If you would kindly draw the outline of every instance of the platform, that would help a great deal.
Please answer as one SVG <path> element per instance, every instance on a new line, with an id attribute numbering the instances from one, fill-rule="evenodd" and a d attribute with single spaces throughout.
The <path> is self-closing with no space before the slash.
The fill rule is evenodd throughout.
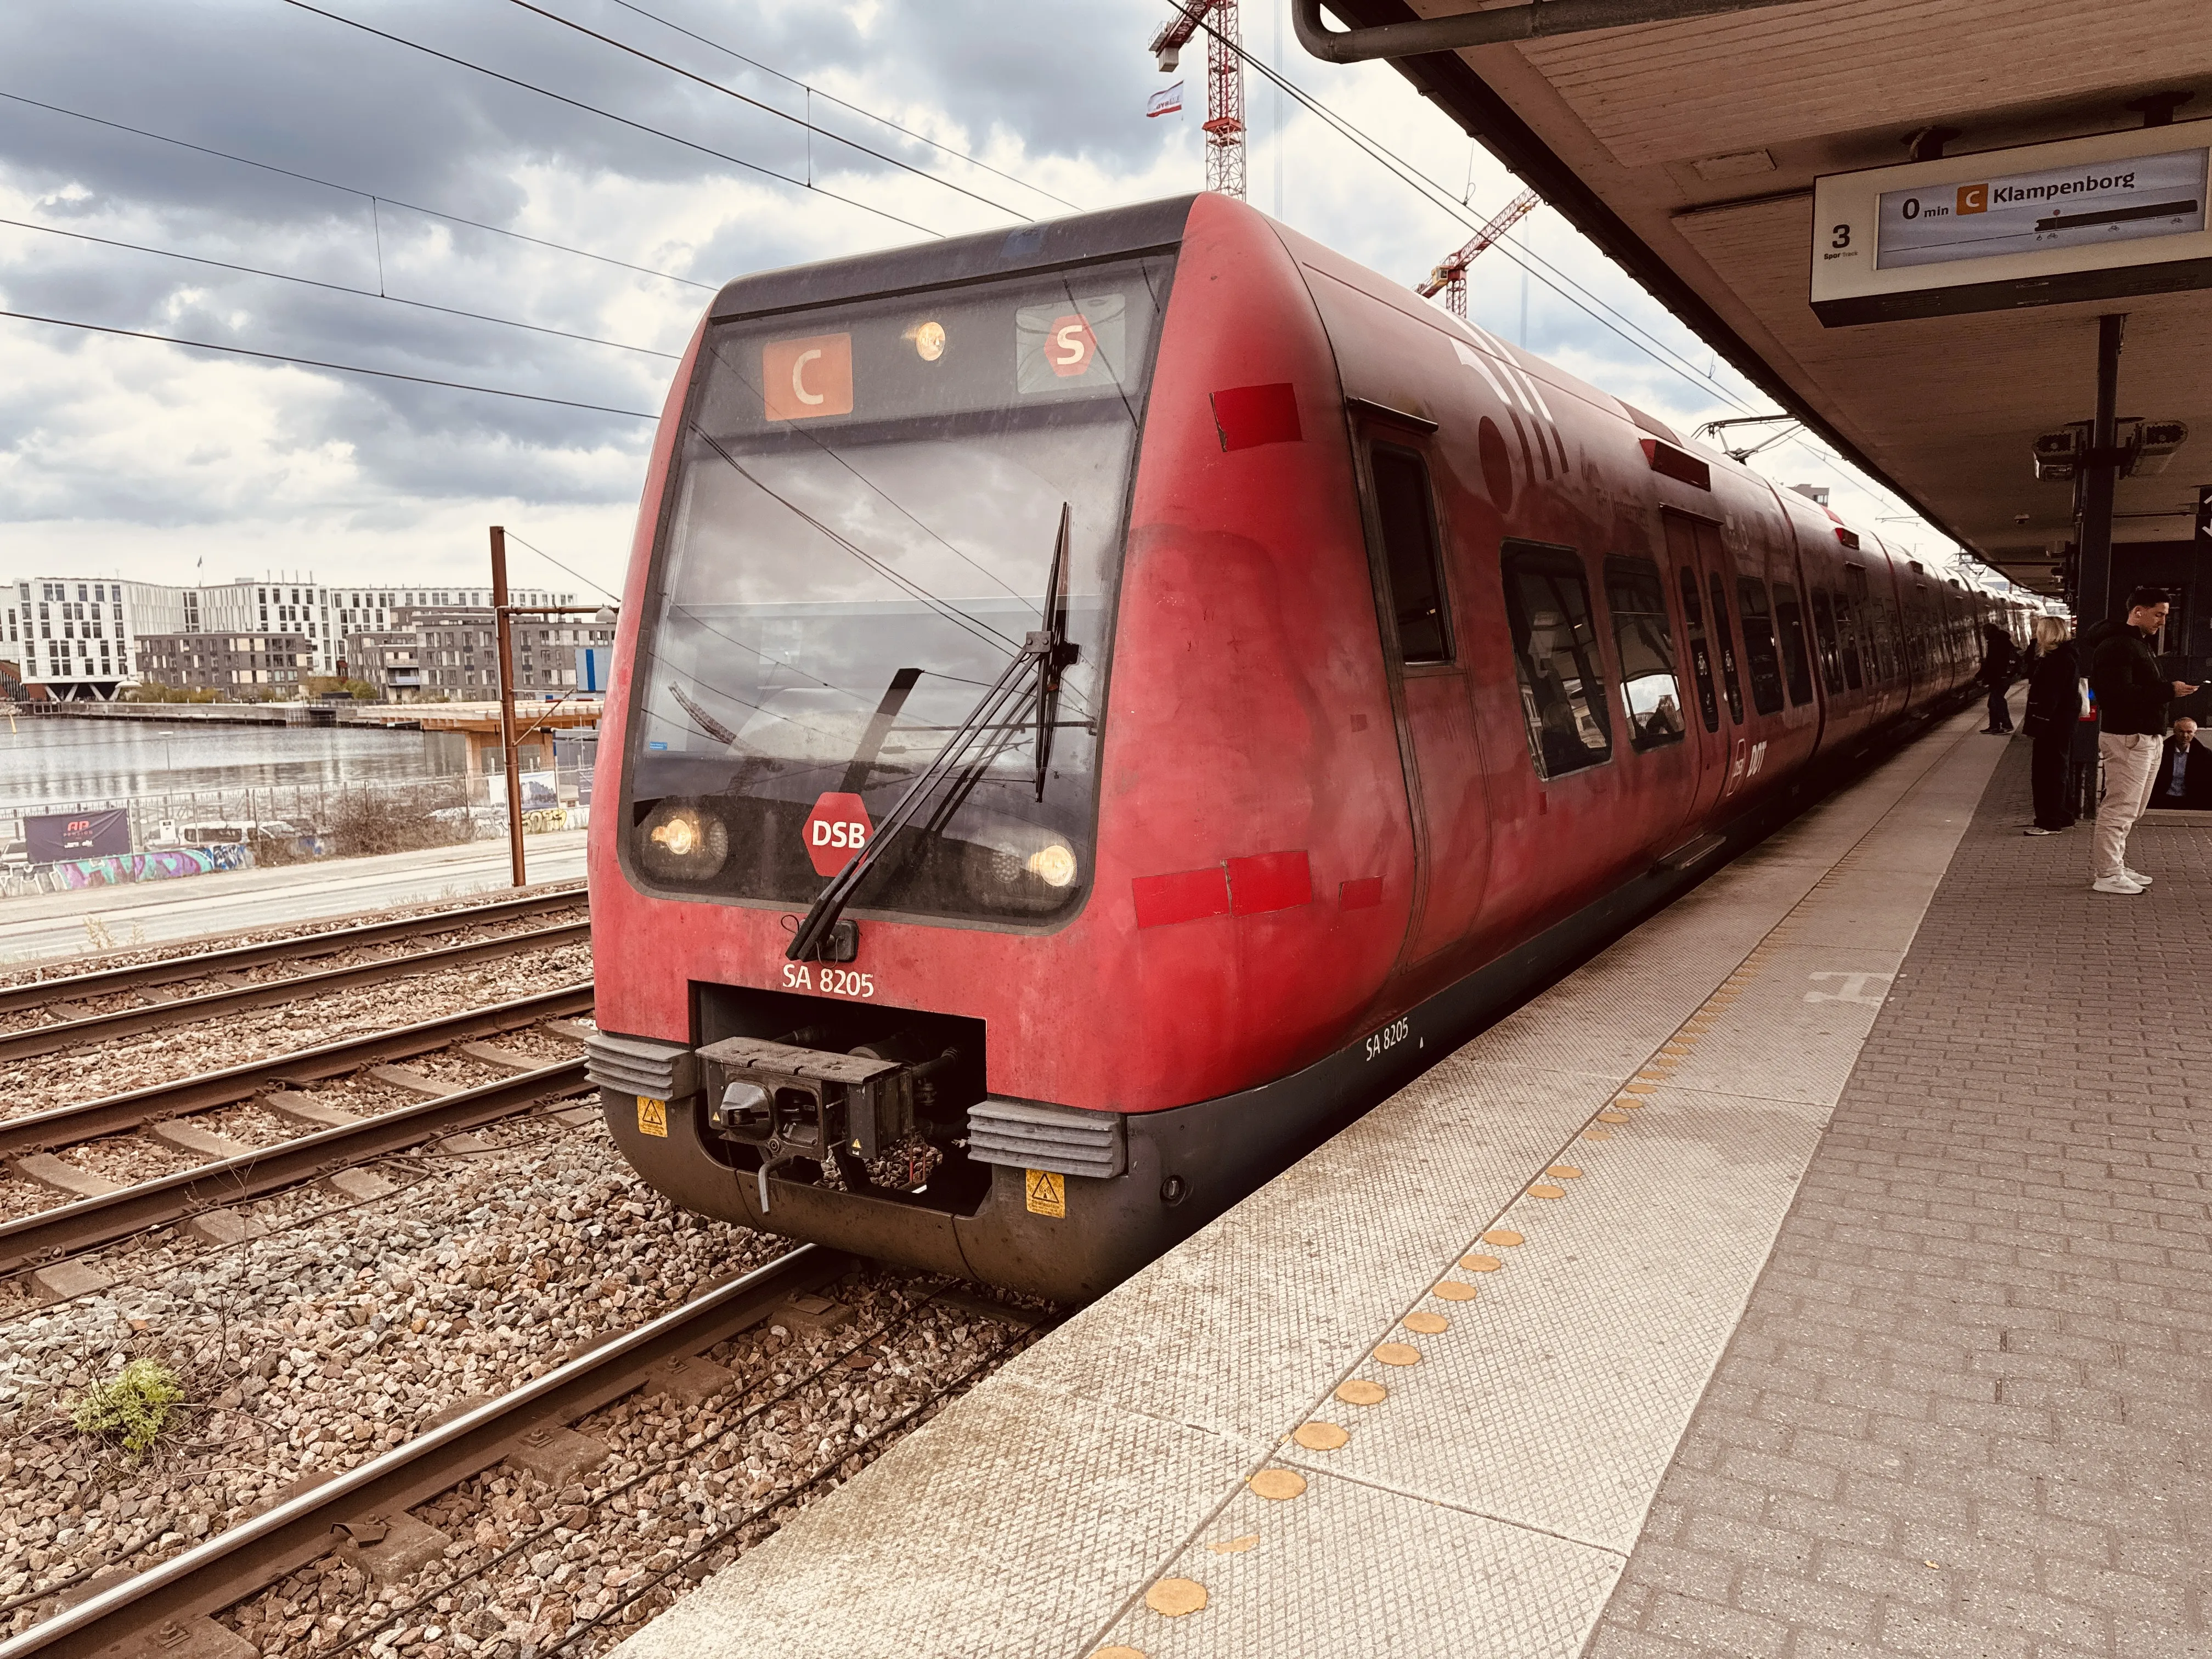
<path id="1" fill-rule="evenodd" d="M 2023 839 L 2027 745 L 1986 738 L 1961 714 L 1774 836 L 1046 1339 L 623 1644 L 624 1659 L 848 1659 L 848 1656 L 1556 1656 L 1915 1654 L 2199 1653 L 2188 1548 L 2207 1528 L 2204 1334 L 2212 1325 L 2203 1175 L 2183 1066 L 2203 1066 L 2203 1021 L 2190 974 L 2211 960 L 2212 839 L 2190 825 L 2146 828 L 2132 861 L 2163 881 L 2138 900 L 2089 894 L 2085 835 Z"/>

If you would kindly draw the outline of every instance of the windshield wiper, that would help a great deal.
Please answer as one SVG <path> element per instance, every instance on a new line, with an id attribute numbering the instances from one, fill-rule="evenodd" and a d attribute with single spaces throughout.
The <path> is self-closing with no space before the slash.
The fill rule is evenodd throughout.
<path id="1" fill-rule="evenodd" d="M 1042 629 L 1030 631 L 977 702 L 868 838 L 866 847 L 825 886 L 800 923 L 785 954 L 789 961 L 811 960 L 836 925 L 849 898 L 898 830 L 984 732 L 998 726 L 1012 700 L 1026 693 L 1026 681 L 1034 672 L 1040 708 L 1039 799 L 1043 774 L 1043 744 L 1049 729 L 1045 706 L 1057 689 L 1060 669 L 1074 660 L 1073 650 L 1065 642 L 1065 601 L 1060 594 L 1069 538 L 1070 507 L 1064 501 L 1048 582 Z"/>

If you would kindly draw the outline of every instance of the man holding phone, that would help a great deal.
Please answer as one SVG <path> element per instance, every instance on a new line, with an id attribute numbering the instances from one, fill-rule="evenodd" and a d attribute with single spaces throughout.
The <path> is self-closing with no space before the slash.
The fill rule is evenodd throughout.
<path id="1" fill-rule="evenodd" d="M 2085 641 L 2090 654 L 2089 680 L 2102 719 L 2099 741 L 2105 779 L 2105 791 L 2097 811 L 2093 842 L 2093 891 L 2132 896 L 2148 889 L 2153 878 L 2129 868 L 2124 859 L 2129 835 L 2147 802 L 2163 747 L 2166 707 L 2173 699 L 2192 694 L 2198 687 L 2166 678 L 2151 647 L 2166 623 L 2170 605 L 2162 590 L 2140 586 L 2130 592 L 2124 623 L 2106 623 L 2091 630 Z"/>

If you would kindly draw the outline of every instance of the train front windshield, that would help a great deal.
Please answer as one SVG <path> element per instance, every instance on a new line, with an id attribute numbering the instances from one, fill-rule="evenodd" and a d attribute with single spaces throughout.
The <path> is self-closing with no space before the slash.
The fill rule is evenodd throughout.
<path id="1" fill-rule="evenodd" d="M 878 857 L 851 900 L 854 908 L 1008 922 L 1048 922 L 1076 905 L 1089 884 L 1112 606 L 1140 422 L 1172 261 L 1156 257 L 710 326 L 685 419 L 635 671 L 627 763 L 630 867 L 649 889 L 805 906 L 929 765 L 1042 617 L 1063 507 L 1070 526 L 1062 603 L 1073 660 L 1047 690 L 1032 674 Z"/>

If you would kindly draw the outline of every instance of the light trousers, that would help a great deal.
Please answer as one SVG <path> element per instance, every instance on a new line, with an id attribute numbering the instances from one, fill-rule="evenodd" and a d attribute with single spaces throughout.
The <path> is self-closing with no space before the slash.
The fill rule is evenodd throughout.
<path id="1" fill-rule="evenodd" d="M 2145 807 L 2157 770 L 2163 740 L 2157 735 L 2102 733 L 2098 740 L 2104 774 L 2104 793 L 2096 815 L 2093 840 L 2094 879 L 2124 875 L 2129 833 Z"/>

